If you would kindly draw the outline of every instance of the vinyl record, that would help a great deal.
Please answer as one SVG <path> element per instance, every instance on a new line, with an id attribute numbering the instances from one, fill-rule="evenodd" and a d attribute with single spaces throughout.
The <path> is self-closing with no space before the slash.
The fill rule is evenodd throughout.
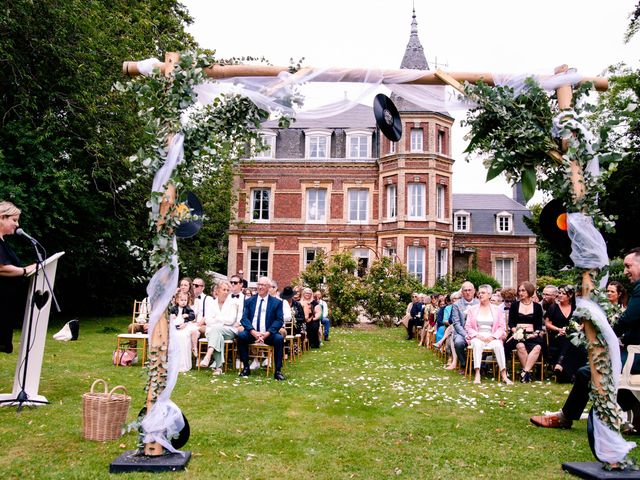
<path id="1" fill-rule="evenodd" d="M 189 219 L 181 222 L 175 229 L 175 233 L 178 238 L 190 238 L 197 234 L 202 226 L 203 207 L 196 195 L 192 192 L 188 192 L 186 201 L 177 206 L 177 212 L 180 217 L 185 217 L 189 211 L 192 216 L 196 216 L 196 219 Z"/>
<path id="2" fill-rule="evenodd" d="M 541 212 L 539 220 L 540 229 L 544 237 L 553 247 L 562 252 L 567 253 L 571 251 L 571 243 L 568 235 L 567 216 L 565 207 L 560 200 L 554 199 L 545 205 Z"/>
<path id="3" fill-rule="evenodd" d="M 399 141 L 402 135 L 402 126 L 400 117 L 397 109 L 389 97 L 383 94 L 378 94 L 374 99 L 373 109 L 377 125 L 385 136 L 391 141 L 395 142 Z"/>

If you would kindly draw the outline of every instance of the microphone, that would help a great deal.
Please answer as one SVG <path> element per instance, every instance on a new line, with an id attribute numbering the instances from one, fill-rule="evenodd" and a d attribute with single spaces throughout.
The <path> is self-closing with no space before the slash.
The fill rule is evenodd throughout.
<path id="1" fill-rule="evenodd" d="M 38 244 L 38 241 L 29 235 L 21 228 L 17 228 L 15 231 L 15 234 L 19 236 L 23 236 L 24 237 L 34 244 Z"/>

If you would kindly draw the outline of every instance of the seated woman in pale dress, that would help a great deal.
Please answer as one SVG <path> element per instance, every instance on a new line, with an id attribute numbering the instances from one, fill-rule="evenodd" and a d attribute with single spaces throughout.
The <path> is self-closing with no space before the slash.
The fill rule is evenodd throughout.
<path id="1" fill-rule="evenodd" d="M 214 301 L 211 317 L 207 317 L 207 322 L 205 334 L 208 342 L 208 348 L 205 356 L 200 363 L 200 367 L 208 367 L 213 357 L 212 369 L 215 375 L 221 375 L 224 362 L 223 356 L 225 340 L 233 340 L 237 334 L 237 328 L 242 318 L 243 306 L 244 299 L 240 298 L 232 298 L 229 294 L 231 286 L 229 282 L 223 281 L 218 284 L 217 293 L 217 297 Z"/>
<path id="2" fill-rule="evenodd" d="M 170 328 L 175 329 L 171 338 L 177 343 L 178 372 L 185 372 L 191 370 L 192 366 L 191 332 L 191 328 L 195 323 L 195 313 L 189 304 L 190 296 L 185 292 L 178 292 L 174 297 L 175 304 L 170 309 Z"/>
<path id="3" fill-rule="evenodd" d="M 467 333 L 467 340 L 470 344 L 473 352 L 473 362 L 475 373 L 474 383 L 478 385 L 481 381 L 480 370 L 484 349 L 493 349 L 500 372 L 501 378 L 507 385 L 513 383 L 507 376 L 503 341 L 506 335 L 504 312 L 490 301 L 493 290 L 490 285 L 479 285 L 477 295 L 480 303 L 468 308 L 465 326 Z"/>

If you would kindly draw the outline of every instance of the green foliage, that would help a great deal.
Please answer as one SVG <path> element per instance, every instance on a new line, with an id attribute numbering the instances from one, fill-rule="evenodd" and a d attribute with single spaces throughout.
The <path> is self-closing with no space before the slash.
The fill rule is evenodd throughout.
<path id="1" fill-rule="evenodd" d="M 493 289 L 499 288 L 501 286 L 496 279 L 489 275 L 479 270 L 474 269 L 459 273 L 456 276 L 457 281 L 458 279 L 460 285 L 465 281 L 469 281 L 474 284 L 477 290 L 479 285 L 486 284 L 491 285 Z"/>
<path id="2" fill-rule="evenodd" d="M 391 325 L 394 320 L 403 316 L 407 305 L 411 300 L 411 293 L 423 287 L 415 276 L 409 274 L 405 265 L 399 262 L 393 263 L 390 257 L 384 256 L 373 262 L 367 274 L 363 279 L 364 296 L 363 303 L 365 314 L 371 319 L 387 326 Z"/>
<path id="3" fill-rule="evenodd" d="M 88 2 L 80 0 L 16 0 L 3 4 L 0 20 L 0 56 L 4 64 L 0 78 L 0 109 L 2 116 L 0 131 L 0 199 L 12 200 L 24 211 L 20 221 L 26 230 L 41 240 L 48 252 L 65 251 L 57 273 L 56 292 L 63 311 L 107 312 L 129 310 L 132 297 L 141 295 L 141 284 L 135 281 L 143 272 L 125 245 L 126 240 L 133 239 L 144 245 L 148 185 L 140 184 L 123 191 L 119 189 L 131 176 L 123 160 L 146 140 L 129 95 L 117 95 L 110 87 L 122 76 L 120 69 L 121 61 L 159 56 L 166 50 L 182 50 L 194 42 L 184 29 L 190 20 L 185 10 L 176 0 L 152 0 L 145 2 Z M 23 261 L 33 261 L 32 251 L 16 243 Z"/>
<path id="4" fill-rule="evenodd" d="M 640 97 L 640 70 L 627 67 L 623 65 L 617 65 L 610 68 L 609 90 L 601 95 L 599 107 L 594 116 L 594 122 L 599 125 L 612 122 L 617 116 L 624 119 L 624 128 L 615 129 L 608 142 L 622 146 L 627 154 L 614 171 L 606 180 L 600 200 L 603 211 L 610 216 L 616 216 L 616 233 L 604 233 L 610 257 L 623 256 L 630 249 L 638 246 L 637 232 L 637 220 L 640 216 L 640 183 L 634 180 L 640 170 L 640 109 L 637 102 Z"/>
<path id="5" fill-rule="evenodd" d="M 525 80 L 525 89 L 517 93 L 509 86 L 489 87 L 481 81 L 476 85 L 466 84 L 465 93 L 477 102 L 478 106 L 468 112 L 465 124 L 470 126 L 468 153 L 479 153 L 487 156 L 485 163 L 488 169 L 488 181 L 503 172 L 511 183 L 521 182 L 525 199 L 530 200 L 537 186 L 563 202 L 569 212 L 579 211 L 591 216 L 596 227 L 612 232 L 614 218 L 603 213 L 598 205 L 598 199 L 604 192 L 604 184 L 622 159 L 621 147 L 608 140 L 622 121 L 621 116 L 613 114 L 608 121 L 590 127 L 589 120 L 596 110 L 596 106 L 585 97 L 592 87 L 588 82 L 573 90 L 573 108 L 560 111 L 556 101 L 545 92 L 532 78 Z M 571 179 L 571 167 L 573 161 L 583 173 L 584 196 L 577 198 Z M 600 176 L 596 176 L 588 170 L 588 166 L 596 155 L 600 161 Z M 560 155 L 562 142 L 566 142 L 568 147 L 565 154 Z"/>
<path id="6" fill-rule="evenodd" d="M 207 79 L 204 68 L 220 62 L 211 55 L 198 51 L 181 53 L 179 61 L 170 77 L 156 70 L 149 78 L 140 77 L 123 84 L 116 84 L 115 89 L 124 93 L 132 92 L 135 96 L 148 140 L 129 160 L 134 176 L 130 183 L 151 178 L 164 166 L 169 150 L 167 140 L 177 134 L 184 134 L 184 159 L 173 171 L 167 183 L 175 187 L 178 200 L 185 195 L 192 185 L 221 175 L 220 184 L 225 195 L 218 196 L 217 188 L 209 191 L 220 200 L 230 202 L 230 167 L 238 163 L 246 144 L 250 157 L 256 150 L 250 146 L 259 141 L 258 129 L 265 113 L 248 99 L 237 95 L 221 95 L 205 106 L 198 106 L 195 87 Z M 152 192 L 149 204 L 151 211 L 148 224 L 154 247 L 142 259 L 149 273 L 153 274 L 161 266 L 171 264 L 171 258 L 175 253 L 172 242 L 174 229 L 180 221 L 188 220 L 189 216 L 181 215 L 179 201 L 170 206 L 163 221 L 163 214 L 159 207 L 164 198 L 164 192 Z M 211 253 L 201 249 L 191 253 L 197 258 L 193 266 L 202 269 L 210 264 L 199 263 L 208 260 Z M 222 209 L 222 220 L 229 217 L 229 207 Z M 139 253 L 143 250 L 137 245 L 133 250 Z M 216 179 L 207 186 L 215 186 Z"/>
<path id="7" fill-rule="evenodd" d="M 299 281 L 294 281 L 295 284 L 300 283 L 310 288 L 314 291 L 321 290 L 324 286 L 328 271 L 329 265 L 328 266 L 329 259 L 323 249 L 318 249 L 314 261 L 309 264 L 300 274 Z"/>
<path id="8" fill-rule="evenodd" d="M 331 255 L 328 262 L 326 279 L 331 315 L 332 322 L 336 325 L 352 325 L 357 323 L 359 314 L 361 313 L 359 307 L 364 295 L 362 283 L 360 279 L 354 273 L 357 268 L 357 263 L 350 252 L 341 252 Z"/>

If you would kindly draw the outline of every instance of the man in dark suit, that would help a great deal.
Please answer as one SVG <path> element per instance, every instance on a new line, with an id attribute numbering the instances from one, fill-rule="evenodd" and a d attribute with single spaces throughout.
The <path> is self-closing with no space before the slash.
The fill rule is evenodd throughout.
<path id="1" fill-rule="evenodd" d="M 621 360 L 623 367 L 629 353 L 625 350 L 627 346 L 640 344 L 640 247 L 636 247 L 628 252 L 624 259 L 624 273 L 632 283 L 632 292 L 628 306 L 612 329 L 620 339 L 623 347 L 621 354 Z M 580 419 L 589 399 L 591 373 L 590 366 L 587 365 L 577 370 L 575 382 L 563 407 L 559 412 L 540 416 L 534 416 L 529 419 L 534 425 L 545 428 L 571 428 L 573 421 Z M 640 427 L 640 424 L 636 425 L 637 417 L 640 412 L 640 406 L 635 396 L 628 390 L 620 389 L 618 393 L 617 400 L 621 408 L 626 411 L 632 410 L 634 414 L 634 427 Z M 633 374 L 635 369 L 635 360 L 634 362 Z"/>
<path id="2" fill-rule="evenodd" d="M 283 326 L 283 312 L 282 301 L 268 294 L 271 283 L 270 279 L 266 277 L 260 277 L 257 284 L 258 294 L 251 297 L 245 302 L 241 324 L 245 329 L 237 335 L 238 348 L 243 367 L 240 376 L 245 377 L 250 375 L 249 356 L 249 345 L 255 343 L 264 343 L 274 347 L 275 372 L 274 379 L 280 381 L 286 379 L 281 372 L 283 360 L 284 344 L 284 338 L 279 331 Z"/>

